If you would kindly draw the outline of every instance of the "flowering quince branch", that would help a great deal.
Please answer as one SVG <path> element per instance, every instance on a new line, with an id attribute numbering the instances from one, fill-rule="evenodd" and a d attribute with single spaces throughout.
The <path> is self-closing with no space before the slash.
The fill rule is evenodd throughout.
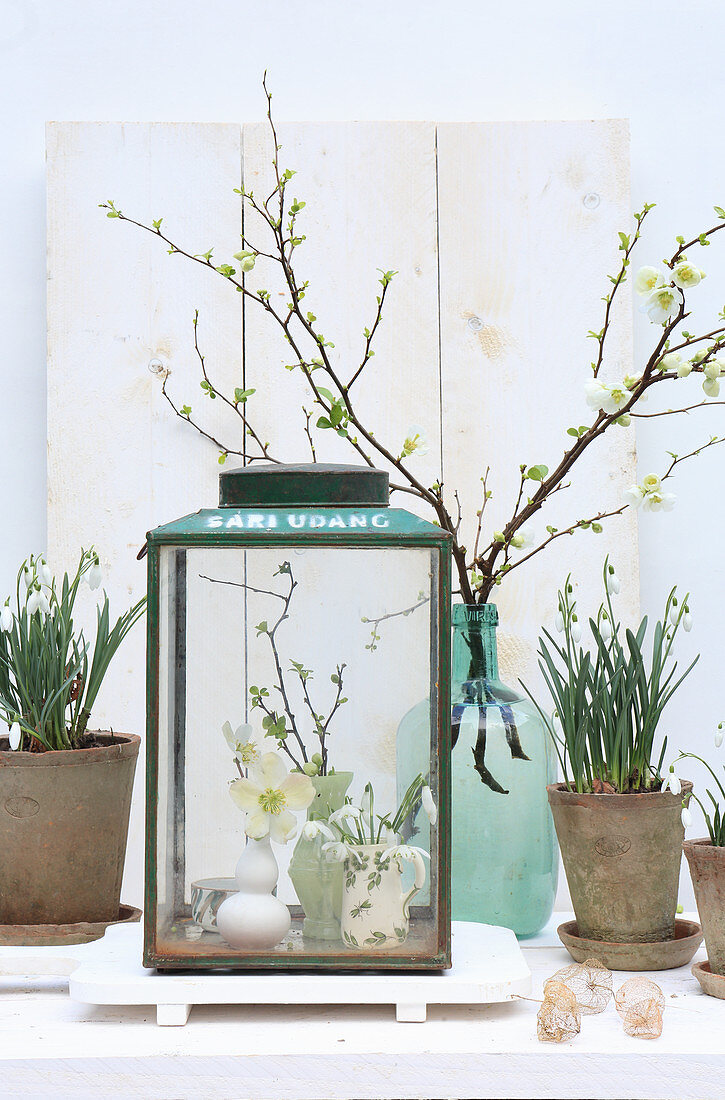
<path id="1" fill-rule="evenodd" d="M 429 450 L 422 429 L 411 425 L 402 444 L 386 445 L 360 417 L 350 394 L 374 355 L 372 344 L 381 323 L 390 284 L 397 272 L 381 269 L 373 320 L 363 331 L 362 359 L 350 370 L 344 370 L 333 361 L 334 343 L 321 333 L 316 316 L 303 305 L 310 280 L 298 280 L 295 254 L 306 238 L 297 228 L 297 219 L 306 204 L 295 197 L 290 203 L 287 190 L 295 172 L 280 168 L 280 150 L 265 73 L 263 85 L 273 146 L 272 163 L 275 185 L 264 200 L 245 188 L 235 190 L 244 204 L 258 215 L 273 243 L 269 250 L 261 250 L 243 233 L 241 251 L 233 256 L 238 265 L 212 262 L 213 249 L 196 255 L 180 247 L 161 230 L 162 218 L 147 225 L 123 214 L 112 201 L 100 204 L 110 217 L 131 223 L 164 240 L 170 253 L 182 255 L 219 273 L 243 296 L 268 314 L 281 331 L 294 356 L 287 369 L 301 371 L 318 413 L 314 431 L 335 431 L 370 466 L 383 460 L 399 475 L 391 485 L 391 491 L 412 494 L 432 507 L 439 527 L 451 534 L 453 558 L 464 603 L 484 603 L 507 575 L 563 534 L 586 529 L 601 532 L 601 520 L 621 514 L 625 507 L 597 513 L 591 520 L 578 520 L 560 532 L 547 526 L 548 536 L 526 554 L 518 554 L 535 542 L 531 521 L 555 493 L 568 486 L 568 474 L 587 449 L 613 425 L 627 427 L 634 416 L 647 416 L 635 410 L 648 389 L 662 382 L 701 373 L 706 397 L 717 398 L 725 361 L 717 356 L 725 346 L 725 323 L 700 336 L 680 330 L 675 344 L 671 337 L 687 317 L 685 293 L 699 285 L 705 274 L 686 257 L 690 248 L 708 246 L 712 237 L 725 228 L 725 210 L 714 207 L 720 222 L 687 242 L 678 236 L 677 248 L 662 268 L 642 267 L 635 278 L 635 289 L 643 298 L 642 310 L 661 330 L 642 373 L 613 382 L 601 380 L 615 300 L 626 282 L 631 260 L 651 204 L 636 213 L 633 234 L 620 233 L 621 262 L 606 296 L 602 329 L 588 334 L 598 344 L 585 391 L 587 401 L 596 416 L 592 424 L 566 429 L 573 441 L 552 471 L 545 464 L 522 465 L 517 499 L 509 520 L 481 550 L 484 509 L 492 494 L 487 484 L 489 470 L 483 478 L 483 504 L 478 513 L 474 550 L 471 556 L 460 538 L 462 511 L 456 494 L 452 494 L 457 509 L 447 507 L 442 481 L 426 486 L 410 465 Z M 220 464 L 232 453 L 247 462 L 263 459 L 277 461 L 250 422 L 250 390 L 235 390 L 233 399 L 222 394 L 210 379 L 194 336 L 202 371 L 201 387 L 210 399 L 221 398 L 240 418 L 244 432 L 241 448 L 229 447 L 200 426 L 188 405 L 178 406 L 167 392 L 165 374 L 162 390 L 172 409 L 218 449 Z M 273 306 L 269 290 L 249 286 L 259 256 L 273 262 L 281 272 L 288 297 L 285 307 Z M 314 462 L 316 454 L 311 412 L 303 408 L 306 434 Z M 688 405 L 657 416 L 689 411 L 700 405 Z M 247 439 L 257 446 L 254 454 L 247 452 Z M 651 496 L 651 511 L 659 503 Z"/>
<path id="2" fill-rule="evenodd" d="M 266 700 L 270 698 L 268 688 L 254 685 L 249 688 L 252 709 L 258 709 L 265 715 L 261 722 L 267 736 L 274 736 L 278 746 L 289 758 L 297 769 L 310 776 L 328 774 L 328 752 L 327 739 L 332 721 L 340 707 L 348 701 L 343 695 L 343 673 L 346 665 L 342 663 L 337 665 L 330 679 L 337 691 L 327 716 L 316 711 L 309 693 L 308 680 L 312 678 L 312 670 L 305 667 L 303 663 L 291 660 L 288 672 L 297 675 L 304 704 L 311 716 L 315 734 L 320 744 L 320 751 L 309 755 L 292 707 L 290 690 L 287 684 L 276 637 L 277 631 L 283 622 L 287 620 L 294 592 L 298 585 L 289 562 L 283 561 L 274 575 L 288 577 L 288 589 L 285 593 L 257 588 L 247 583 L 226 580 L 200 575 L 200 579 L 276 598 L 282 602 L 282 611 L 271 627 L 266 619 L 256 625 L 257 636 L 266 636 L 271 649 L 276 673 L 275 688 L 282 698 L 283 714 L 269 706 Z M 249 740 L 251 726 L 241 725 L 234 735 L 230 723 L 225 723 L 223 733 L 239 767 L 240 762 L 245 764 L 255 759 L 256 745 Z M 290 730 L 298 747 L 293 751 L 287 742 Z M 244 758 L 244 749 L 252 754 Z"/>

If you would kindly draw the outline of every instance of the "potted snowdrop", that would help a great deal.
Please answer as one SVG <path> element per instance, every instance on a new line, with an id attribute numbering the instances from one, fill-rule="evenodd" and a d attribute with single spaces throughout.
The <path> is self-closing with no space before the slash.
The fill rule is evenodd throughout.
<path id="1" fill-rule="evenodd" d="M 273 894 L 279 871 L 270 841 L 284 845 L 296 835 L 298 825 L 295 813 L 306 809 L 314 799 L 315 789 L 309 776 L 299 771 L 289 772 L 282 756 L 276 752 L 267 752 L 250 761 L 248 773 L 231 782 L 229 792 L 236 806 L 244 812 L 247 843 L 237 863 L 235 874 L 238 891 L 220 905 L 216 914 L 216 927 L 224 939 L 233 947 L 252 951 L 272 948 L 283 940 L 291 927 L 291 917 L 288 907 Z"/>
<path id="2" fill-rule="evenodd" d="M 709 763 L 694 753 L 680 753 L 680 759 L 693 759 L 704 765 L 715 783 L 715 794 L 707 787 L 705 803 L 694 790 L 683 802 L 689 801 L 689 797 L 694 798 L 703 812 L 708 832 L 708 837 L 685 841 L 683 846 L 693 883 L 699 916 L 702 922 L 708 956 L 707 962 L 696 965 L 695 972 L 705 992 L 721 997 L 725 996 L 725 841 L 725 767 L 721 768 L 722 779 Z M 683 824 L 687 827 L 692 826 L 692 816 L 688 806 L 683 804 L 682 815 Z M 723 742 L 723 728 L 721 723 L 715 735 L 715 747 L 720 748 Z"/>
<path id="3" fill-rule="evenodd" d="M 407 823 L 413 820 L 421 804 L 432 826 L 436 822 L 437 811 L 430 789 L 424 782 L 421 774 L 411 783 L 395 812 L 376 813 L 373 786 L 367 783 L 360 807 L 348 803 L 333 813 L 327 822 L 308 822 L 303 829 L 326 839 L 323 849 L 328 860 L 343 864 L 343 890 L 341 924 L 342 941 L 350 948 L 372 950 L 396 948 L 404 943 L 409 933 L 411 900 L 423 889 L 426 879 L 425 859 L 430 859 L 429 853 L 421 847 L 398 841 Z M 403 882 L 405 863 L 412 864 L 414 875 L 412 886 Z"/>
<path id="4" fill-rule="evenodd" d="M 669 594 L 662 619 L 655 625 L 649 660 L 644 654 L 648 625 L 646 616 L 635 631 L 618 623 L 612 599 L 620 584 L 607 558 L 604 567 L 604 601 L 589 624 L 593 644 L 587 650 L 581 645 L 582 631 L 570 577 L 558 595 L 557 626 L 563 641 L 544 630 L 540 640 L 540 668 L 555 709 L 551 728 L 565 781 L 547 787 L 576 917 L 575 938 L 607 944 L 665 944 L 675 939 L 675 919 L 683 828 L 680 817 L 682 794 L 690 791 L 691 783 L 681 782 L 673 771 L 662 773 L 667 740 L 657 738 L 663 710 L 698 658 L 679 676 L 673 650 L 679 628 L 690 629 L 689 598 L 679 599 L 675 588 Z"/>
<path id="5" fill-rule="evenodd" d="M 140 740 L 138 736 L 89 729 L 92 712 L 110 662 L 129 631 L 144 613 L 145 597 L 112 623 L 106 593 L 98 604 L 95 638 L 92 644 L 74 624 L 75 603 L 83 583 L 96 590 L 103 580 L 97 552 L 92 548 L 81 553 L 75 573 L 57 582 L 42 555 L 28 558 L 19 568 L 14 599 L 6 600 L 0 611 L 0 716 L 8 725 L 8 737 L 0 740 L 0 803 L 6 811 L 0 818 L 0 923 L 5 943 L 70 942 L 102 935 L 106 924 L 119 919 L 121 882 L 124 864 L 132 787 Z"/>

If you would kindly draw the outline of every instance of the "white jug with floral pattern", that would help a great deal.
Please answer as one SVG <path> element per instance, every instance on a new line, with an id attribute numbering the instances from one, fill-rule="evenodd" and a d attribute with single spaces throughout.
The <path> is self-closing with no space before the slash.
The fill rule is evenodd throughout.
<path id="1" fill-rule="evenodd" d="M 349 948 L 368 950 L 388 949 L 405 943 L 409 930 L 409 903 L 425 884 L 426 872 L 422 850 L 408 845 L 391 846 L 383 844 L 349 845 L 343 868 L 344 879 L 341 931 L 343 941 Z M 412 861 L 415 871 L 415 881 L 411 889 L 404 891 L 402 880 L 402 864 L 404 860 Z"/>

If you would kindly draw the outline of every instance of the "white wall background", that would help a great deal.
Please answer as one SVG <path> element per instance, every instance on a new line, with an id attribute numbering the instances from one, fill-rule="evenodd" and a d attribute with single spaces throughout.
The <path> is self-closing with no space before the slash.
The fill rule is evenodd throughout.
<path id="1" fill-rule="evenodd" d="M 712 203 L 725 204 L 725 156 L 720 139 L 725 73 L 710 49 L 725 33 L 725 12 L 716 0 L 642 2 L 613 0 L 605 6 L 552 0 L 548 3 L 401 0 L 396 4 L 363 0 L 354 7 L 331 0 L 272 0 L 255 6 L 240 0 L 154 2 L 130 0 L 119 6 L 93 0 L 4 0 L 0 6 L 0 100 L 4 108 L 0 180 L 3 214 L 0 226 L 0 284 L 3 307 L 3 349 L 0 382 L 3 538 L 0 542 L 0 591 L 9 590 L 19 559 L 45 544 L 45 247 L 44 124 L 47 119 L 238 121 L 262 117 L 261 71 L 268 67 L 279 119 L 561 119 L 627 117 L 631 120 L 633 204 L 656 201 L 640 260 L 655 262 L 672 250 L 672 237 L 710 227 Z M 666 717 L 673 745 L 709 752 L 712 732 L 725 713 L 721 689 L 723 586 L 721 483 L 725 449 L 706 454 L 678 474 L 676 512 L 642 519 L 640 534 L 642 607 L 655 614 L 672 582 L 691 587 L 695 626 L 682 650 L 702 651 L 702 660 Z M 645 422 L 637 429 L 641 473 L 662 470 L 666 450 L 687 451 L 725 423 L 720 408 L 708 414 Z M 725 240 L 702 253 L 709 276 L 699 296 L 710 317 L 725 303 Z M 552 258 L 550 296 L 565 326 L 567 287 L 572 275 Z M 635 327 L 635 356 L 649 348 L 649 325 L 641 318 Z M 683 875 L 683 902 L 691 897 L 688 879 Z"/>

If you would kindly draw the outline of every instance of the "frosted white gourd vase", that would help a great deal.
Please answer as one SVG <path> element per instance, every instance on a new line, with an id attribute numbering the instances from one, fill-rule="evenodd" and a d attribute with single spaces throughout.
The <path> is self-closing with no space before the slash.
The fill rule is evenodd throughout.
<path id="1" fill-rule="evenodd" d="M 277 884 L 279 869 L 270 844 L 271 839 L 267 836 L 259 840 L 249 839 L 236 865 L 235 877 L 239 892 L 226 899 L 218 909 L 216 920 L 217 930 L 232 947 L 252 951 L 269 949 L 280 943 L 290 929 L 291 919 L 288 907 L 271 893 Z"/>

